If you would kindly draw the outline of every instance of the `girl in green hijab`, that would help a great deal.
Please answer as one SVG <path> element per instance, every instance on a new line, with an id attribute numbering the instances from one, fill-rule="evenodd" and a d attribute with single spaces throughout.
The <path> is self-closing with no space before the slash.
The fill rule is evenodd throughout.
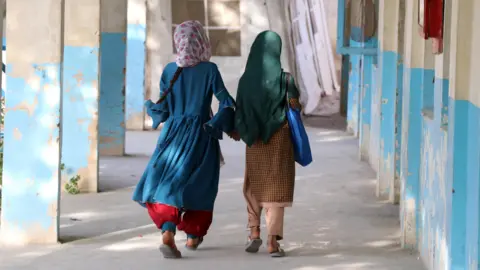
<path id="1" fill-rule="evenodd" d="M 264 31 L 258 35 L 251 48 L 245 71 L 240 79 L 236 97 L 237 107 L 235 119 L 235 126 L 239 138 L 246 143 L 246 164 L 244 188 L 244 195 L 247 203 L 248 217 L 248 226 L 250 230 L 249 240 L 245 250 L 250 253 L 257 253 L 262 243 L 260 236 L 260 220 L 262 209 L 265 209 L 268 234 L 268 250 L 272 257 L 281 257 L 286 256 L 278 241 L 283 239 L 284 208 L 292 206 L 294 190 L 295 166 L 293 146 L 291 141 L 289 128 L 286 117 L 287 99 L 291 107 L 300 108 L 298 100 L 299 94 L 291 75 L 282 71 L 281 59 L 282 40 L 277 33 L 270 31 Z"/>

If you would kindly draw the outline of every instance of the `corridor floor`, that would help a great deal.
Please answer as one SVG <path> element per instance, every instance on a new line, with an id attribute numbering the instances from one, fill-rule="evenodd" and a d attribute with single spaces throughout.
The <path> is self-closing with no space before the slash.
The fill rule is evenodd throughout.
<path id="1" fill-rule="evenodd" d="M 336 125 L 325 125 L 330 120 L 321 120 L 323 128 L 313 127 L 308 128 L 315 161 L 308 168 L 297 168 L 297 176 L 294 207 L 287 210 L 284 245 L 289 257 L 277 259 L 270 258 L 264 247 L 258 255 L 247 254 L 242 250 L 247 237 L 245 206 L 242 193 L 242 184 L 244 168 L 244 145 L 227 139 L 222 142 L 222 149 L 227 163 L 221 170 L 221 181 L 212 228 L 204 243 L 197 252 L 188 252 L 182 249 L 185 258 L 181 260 L 167 261 L 161 258 L 157 248 L 161 236 L 150 222 L 145 210 L 130 200 L 133 186 L 142 173 L 155 144 L 158 132 L 128 132 L 127 149 L 129 156 L 120 158 L 101 158 L 101 185 L 102 193 L 71 196 L 64 196 L 62 200 L 61 237 L 65 244 L 45 247 L 0 248 L 0 269 L 44 269 L 87 270 L 113 269 L 117 270 L 156 269 L 238 270 L 243 269 L 333 270 L 346 269 L 368 269 L 409 270 L 424 269 L 417 255 L 401 249 L 398 241 L 399 229 L 398 207 L 377 201 L 374 194 L 375 186 L 375 175 L 368 165 L 358 160 L 358 140 L 341 131 Z M 177 237 L 179 246 L 183 247 L 185 236 L 180 232 Z"/>

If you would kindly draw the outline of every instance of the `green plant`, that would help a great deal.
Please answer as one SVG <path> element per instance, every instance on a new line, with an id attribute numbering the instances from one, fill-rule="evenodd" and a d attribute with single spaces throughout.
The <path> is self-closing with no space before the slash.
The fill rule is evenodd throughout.
<path id="1" fill-rule="evenodd" d="M 65 184 L 65 190 L 70 194 L 75 195 L 80 193 L 80 190 L 78 184 L 80 177 L 79 175 L 74 175 L 76 176 L 71 177 L 69 181 Z"/>
<path id="2" fill-rule="evenodd" d="M 79 182 L 81 178 L 79 175 L 74 175 L 76 176 L 71 177 L 67 183 L 65 183 L 64 187 L 65 191 L 69 193 L 70 194 L 75 195 L 80 193 L 80 191 L 78 183 Z M 66 169 L 66 167 L 64 163 L 63 162 L 60 166 L 60 169 L 63 174 Z"/>

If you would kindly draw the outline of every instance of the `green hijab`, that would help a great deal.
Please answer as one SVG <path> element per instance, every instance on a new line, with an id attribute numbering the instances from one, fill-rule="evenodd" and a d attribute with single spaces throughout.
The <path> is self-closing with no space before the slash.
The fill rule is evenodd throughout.
<path id="1" fill-rule="evenodd" d="M 264 31 L 257 36 L 251 48 L 244 74 L 240 79 L 237 93 L 236 102 L 237 106 L 235 120 L 236 129 L 239 134 L 241 139 L 250 147 L 259 139 L 267 143 L 273 135 L 284 123 L 286 119 L 285 110 L 285 101 L 286 97 L 285 88 L 281 87 L 281 83 L 283 71 L 281 65 L 281 57 L 282 41 L 280 36 L 276 33 L 272 31 Z"/>

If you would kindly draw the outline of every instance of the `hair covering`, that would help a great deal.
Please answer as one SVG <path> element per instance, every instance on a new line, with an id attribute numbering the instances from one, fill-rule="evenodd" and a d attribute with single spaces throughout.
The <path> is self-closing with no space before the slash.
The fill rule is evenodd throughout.
<path id="1" fill-rule="evenodd" d="M 211 46 L 204 28 L 200 22 L 196 21 L 186 21 L 176 27 L 174 34 L 174 42 L 177 53 L 176 61 L 177 67 L 187 67 L 194 66 L 201 62 L 209 61 L 211 57 Z"/>
<path id="2" fill-rule="evenodd" d="M 245 70 L 239 82 L 236 99 L 237 107 L 235 117 L 235 126 L 242 140 L 249 146 L 253 145 L 259 139 L 267 143 L 273 135 L 284 123 L 286 118 L 285 109 L 286 91 L 282 84 L 283 72 L 280 59 L 281 54 L 282 42 L 281 37 L 276 33 L 272 31 L 264 31 L 257 36 L 250 50 Z"/>

